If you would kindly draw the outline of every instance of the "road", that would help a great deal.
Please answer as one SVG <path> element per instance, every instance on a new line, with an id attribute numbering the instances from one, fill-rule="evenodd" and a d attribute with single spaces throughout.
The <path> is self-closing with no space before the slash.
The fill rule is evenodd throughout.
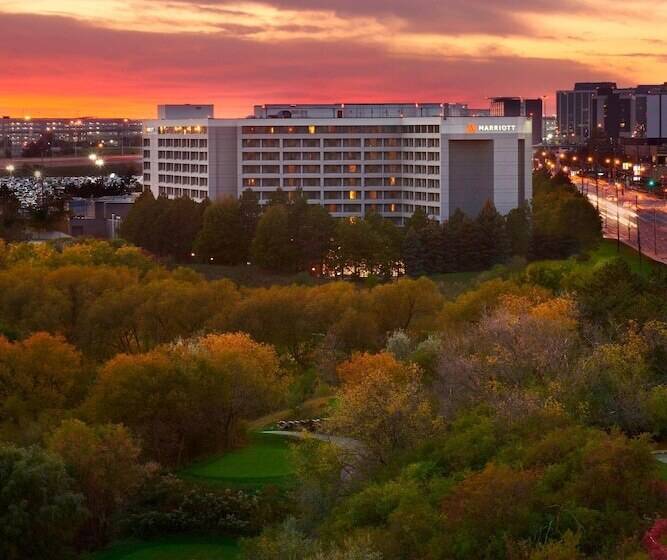
<path id="1" fill-rule="evenodd" d="M 12 164 L 18 167 L 25 165 L 31 165 L 37 167 L 47 167 L 51 168 L 62 167 L 71 167 L 91 165 L 88 156 L 64 156 L 62 157 L 28 158 L 0 159 L 0 170 L 4 171 L 7 165 Z M 105 155 L 101 156 L 107 164 L 120 163 L 134 163 L 140 161 L 142 157 L 139 153 L 129 155 Z"/>
<path id="2" fill-rule="evenodd" d="M 583 182 L 577 177 L 575 183 L 578 189 L 588 196 L 589 200 L 599 211 L 603 221 L 603 233 L 606 238 L 615 239 L 620 238 L 620 242 L 638 250 L 638 236 L 641 242 L 641 252 L 653 259 L 667 264 L 667 201 L 651 194 L 626 188 L 619 183 L 615 184 L 604 179 L 598 179 L 597 193 L 594 179 L 586 177 Z"/>

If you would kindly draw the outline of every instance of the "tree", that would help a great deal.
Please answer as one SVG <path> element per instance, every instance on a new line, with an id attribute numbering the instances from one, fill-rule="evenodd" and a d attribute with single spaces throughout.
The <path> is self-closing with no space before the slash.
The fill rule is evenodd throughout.
<path id="1" fill-rule="evenodd" d="M 254 262 L 261 267 L 274 272 L 288 272 L 294 270 L 297 257 L 295 245 L 290 229 L 289 220 L 289 213 L 287 207 L 281 204 L 270 205 L 262 216 L 258 224 L 255 237 L 252 243 L 251 252 Z"/>
<path id="2" fill-rule="evenodd" d="M 357 355 L 339 367 L 339 377 L 345 382 L 337 394 L 339 402 L 328 423 L 335 432 L 360 441 L 363 446 L 362 453 L 367 455 L 371 461 L 386 464 L 394 453 L 414 448 L 433 431 L 436 425 L 434 414 L 421 382 L 421 372 L 413 365 L 403 364 L 387 353 L 375 355 Z"/>
<path id="3" fill-rule="evenodd" d="M 288 215 L 290 234 L 290 239 L 294 244 L 296 261 L 294 267 L 296 271 L 309 270 L 314 267 L 320 271 L 332 246 L 335 224 L 333 219 L 327 210 L 318 204 L 309 204 L 304 196 L 300 195 L 288 206 Z"/>
<path id="4" fill-rule="evenodd" d="M 509 239 L 506 232 L 505 219 L 497 211 L 489 199 L 480 212 L 476 220 L 479 231 L 479 251 L 481 266 L 485 269 L 497 264 L 505 262 L 509 256 L 510 250 Z"/>
<path id="5" fill-rule="evenodd" d="M 402 251 L 404 264 L 406 272 L 409 276 L 416 277 L 423 276 L 426 272 L 424 253 L 425 251 L 419 234 L 414 228 L 410 227 L 407 231 L 404 238 Z"/>
<path id="6" fill-rule="evenodd" d="M 21 229 L 20 202 L 15 193 L 6 185 L 0 185 L 0 239 L 4 239 L 11 241 L 20 237 Z"/>
<path id="7" fill-rule="evenodd" d="M 141 355 L 119 355 L 105 364 L 85 408 L 100 422 L 122 423 L 130 428 L 141 440 L 146 455 L 161 462 L 178 465 L 203 453 L 223 450 L 238 441 L 241 421 L 266 412 L 281 401 L 286 386 L 281 376 L 276 355 L 272 348 L 255 342 L 243 333 L 213 335 L 179 344 L 161 347 Z"/>
<path id="8" fill-rule="evenodd" d="M 54 421 L 64 410 L 77 404 L 81 398 L 85 386 L 81 361 L 81 355 L 61 338 L 44 333 L 38 333 L 21 342 L 11 343 L 0 337 L 0 424 L 4 437 L 16 441 L 22 440 L 32 442 L 38 438 L 42 429 Z"/>
<path id="9" fill-rule="evenodd" d="M 514 256 L 520 256 L 527 257 L 530 251 L 531 235 L 531 214 L 529 205 L 522 205 L 517 208 L 511 210 L 506 217 L 506 228 L 510 246 L 510 254 Z"/>
<path id="10" fill-rule="evenodd" d="M 0 446 L 0 557 L 7 560 L 21 560 L 30 559 L 59 560 L 71 557 L 71 547 L 79 526 L 85 517 L 83 498 L 76 490 L 62 463 L 38 448 L 25 449 L 9 446 Z"/>
<path id="11" fill-rule="evenodd" d="M 229 197 L 221 201 L 209 205 L 204 214 L 203 226 L 197 237 L 194 247 L 197 255 L 206 262 L 211 262 L 222 265 L 238 265 L 246 260 L 248 243 L 245 238 L 245 232 L 242 224 L 240 203 L 237 199 Z"/>
<path id="12" fill-rule="evenodd" d="M 102 544 L 108 534 L 109 526 L 113 516 L 123 508 L 139 486 L 143 476 L 143 472 L 138 460 L 140 449 L 129 432 L 124 426 L 110 424 L 98 426 L 90 426 L 79 420 L 67 420 L 62 423 L 48 439 L 48 450 L 61 457 L 78 484 L 85 497 L 85 503 L 90 516 L 85 528 L 86 538 L 96 545 Z"/>

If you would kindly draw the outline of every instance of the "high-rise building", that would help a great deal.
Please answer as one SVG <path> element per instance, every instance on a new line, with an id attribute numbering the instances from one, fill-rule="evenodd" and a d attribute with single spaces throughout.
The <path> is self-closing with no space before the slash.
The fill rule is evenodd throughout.
<path id="1" fill-rule="evenodd" d="M 575 84 L 574 89 L 570 90 L 562 90 L 557 92 L 557 115 L 559 134 L 562 140 L 577 143 L 585 142 L 592 136 L 592 132 L 597 125 L 597 117 L 594 99 L 599 89 L 616 89 L 616 84 L 612 82 L 581 82 Z"/>
<path id="2" fill-rule="evenodd" d="M 667 122 L 663 108 L 663 100 L 667 94 L 667 83 L 652 85 L 642 85 L 632 88 L 619 88 L 612 82 L 576 84 L 573 91 L 558 91 L 558 120 L 560 140 L 572 143 L 582 143 L 592 139 L 604 139 L 625 144 L 653 144 L 667 141 Z"/>
<path id="3" fill-rule="evenodd" d="M 532 131 L 533 129 L 532 144 L 535 146 L 543 143 L 544 139 L 543 128 L 543 101 L 540 97 L 535 99 L 524 99 L 522 105 L 522 114 L 532 120 Z"/>
<path id="4" fill-rule="evenodd" d="M 525 117 L 416 116 L 375 116 L 397 111 L 396 106 L 363 105 L 362 117 L 339 116 L 336 106 L 289 105 L 290 108 L 256 109 L 261 118 L 229 119 L 159 119 L 144 122 L 144 185 L 157 196 L 218 200 L 229 196 L 238 197 L 246 188 L 256 191 L 262 204 L 279 188 L 290 194 L 300 190 L 312 204 L 321 204 L 337 217 L 354 217 L 376 212 L 399 223 L 419 209 L 435 219 L 444 221 L 458 208 L 470 215 L 476 215 L 488 199 L 504 214 L 532 198 L 532 122 Z"/>

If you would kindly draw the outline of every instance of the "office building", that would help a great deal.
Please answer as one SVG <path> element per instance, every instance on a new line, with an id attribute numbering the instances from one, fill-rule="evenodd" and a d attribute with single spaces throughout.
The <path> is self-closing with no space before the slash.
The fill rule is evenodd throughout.
<path id="1" fill-rule="evenodd" d="M 556 95 L 557 99 L 557 115 L 559 134 L 562 140 L 574 143 L 582 143 L 589 139 L 597 125 L 597 112 L 594 103 L 594 99 L 599 89 L 614 90 L 618 86 L 613 82 L 581 82 L 575 84 L 574 89 L 558 91 Z"/>
<path id="2" fill-rule="evenodd" d="M 288 108 L 255 108 L 261 118 L 229 119 L 159 119 L 144 122 L 144 186 L 158 196 L 219 200 L 229 196 L 238 197 L 245 188 L 255 190 L 264 204 L 279 187 L 290 194 L 300 189 L 311 203 L 324 205 L 335 217 L 357 217 L 375 211 L 400 223 L 419 208 L 435 219 L 445 221 L 458 207 L 470 215 L 476 215 L 488 199 L 500 212 L 507 213 L 532 197 L 532 121 L 525 117 L 413 116 L 374 116 L 399 111 L 396 105 L 363 105 L 362 117 L 339 116 L 340 106 L 293 105 Z"/>
<path id="3" fill-rule="evenodd" d="M 529 118 L 533 121 L 532 130 L 533 130 L 532 143 L 534 146 L 542 144 L 543 140 L 543 104 L 542 99 L 522 99 L 519 97 L 496 97 L 491 99 L 490 116 L 503 117 L 513 117 L 524 116 Z"/>

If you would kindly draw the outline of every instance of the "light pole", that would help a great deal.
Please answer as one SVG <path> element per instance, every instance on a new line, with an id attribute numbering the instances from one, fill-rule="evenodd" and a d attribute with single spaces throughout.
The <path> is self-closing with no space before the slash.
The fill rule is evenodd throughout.
<path id="1" fill-rule="evenodd" d="M 616 206 L 617 212 L 616 211 L 617 222 L 617 253 L 620 254 L 620 221 L 619 208 L 618 191 L 618 187 L 615 182 L 614 184 L 616 197 Z"/>
<path id="2" fill-rule="evenodd" d="M 15 166 L 12 164 L 8 164 L 5 169 L 9 173 L 10 177 L 13 177 L 13 174 L 15 170 Z"/>

